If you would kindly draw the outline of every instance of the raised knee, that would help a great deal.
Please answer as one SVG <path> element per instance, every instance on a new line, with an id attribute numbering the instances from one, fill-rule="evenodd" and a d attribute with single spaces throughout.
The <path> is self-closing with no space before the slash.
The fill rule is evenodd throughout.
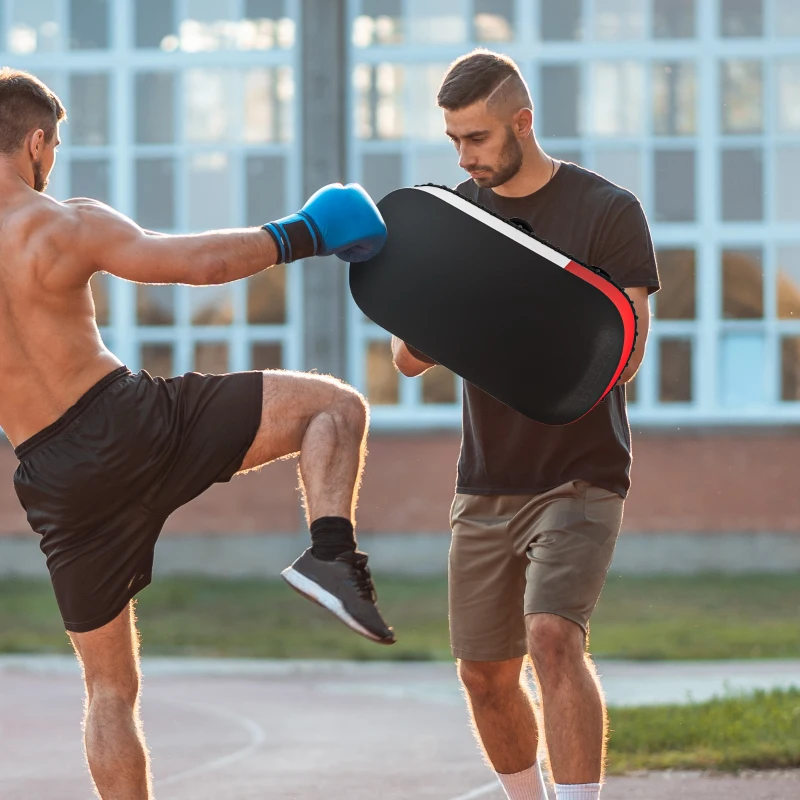
<path id="1" fill-rule="evenodd" d="M 557 676 L 563 674 L 565 666 L 575 660 L 582 661 L 584 648 L 583 631 L 577 624 L 565 618 L 549 614 L 533 614 L 528 617 L 528 645 L 530 654 L 539 677 L 544 678 L 550 675 Z"/>
<path id="2" fill-rule="evenodd" d="M 520 684 L 520 670 L 518 665 L 510 665 L 506 662 L 481 662 L 460 660 L 458 666 L 458 675 L 471 700 L 478 703 L 490 701 L 495 702 L 503 696 L 518 691 Z"/>
<path id="3" fill-rule="evenodd" d="M 351 429 L 363 433 L 366 427 L 368 419 L 368 407 L 365 399 L 358 391 L 349 386 L 343 385 L 337 399 L 334 413 Z"/>

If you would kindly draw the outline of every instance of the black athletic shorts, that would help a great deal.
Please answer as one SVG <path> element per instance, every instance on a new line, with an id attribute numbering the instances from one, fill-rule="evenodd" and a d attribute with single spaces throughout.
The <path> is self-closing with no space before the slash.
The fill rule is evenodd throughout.
<path id="1" fill-rule="evenodd" d="M 102 379 L 58 420 L 21 444 L 15 451 L 20 463 L 14 477 L 14 486 L 32 529 L 41 535 L 41 543 L 66 629 L 77 633 L 95 629 L 113 620 L 137 592 L 150 583 L 155 543 L 168 516 L 217 482 L 228 482 L 239 469 L 260 425 L 263 375 L 260 371 L 205 376 L 194 372 L 172 379 L 154 378 L 144 371 L 134 374 L 122 366 Z"/>

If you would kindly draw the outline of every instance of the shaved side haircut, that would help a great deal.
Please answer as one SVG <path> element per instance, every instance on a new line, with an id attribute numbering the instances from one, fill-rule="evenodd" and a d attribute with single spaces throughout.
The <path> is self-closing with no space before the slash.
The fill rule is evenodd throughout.
<path id="1" fill-rule="evenodd" d="M 28 134 L 32 131 L 40 129 L 44 131 L 46 142 L 50 143 L 55 135 L 58 123 L 66 118 L 66 112 L 59 98 L 41 81 L 31 74 L 4 66 L 0 71 L 0 155 L 7 156 L 15 155 L 23 145 Z"/>
<path id="2" fill-rule="evenodd" d="M 532 108 L 532 102 L 529 90 L 515 62 L 507 56 L 484 49 L 478 49 L 459 58 L 451 64 L 444 78 L 438 93 L 437 102 L 441 108 L 451 111 L 459 110 L 482 100 L 486 101 L 491 111 L 502 113 L 514 113 L 522 108 Z"/>

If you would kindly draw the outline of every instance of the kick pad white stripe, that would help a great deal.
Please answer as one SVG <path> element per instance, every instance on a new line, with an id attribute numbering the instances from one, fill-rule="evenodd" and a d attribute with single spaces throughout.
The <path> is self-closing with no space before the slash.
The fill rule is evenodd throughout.
<path id="1" fill-rule="evenodd" d="M 447 202 L 518 243 L 544 257 L 563 269 L 570 263 L 570 259 L 534 238 L 520 231 L 511 224 L 507 224 L 470 202 L 449 191 L 435 187 L 422 186 L 413 188 L 427 192 Z"/>

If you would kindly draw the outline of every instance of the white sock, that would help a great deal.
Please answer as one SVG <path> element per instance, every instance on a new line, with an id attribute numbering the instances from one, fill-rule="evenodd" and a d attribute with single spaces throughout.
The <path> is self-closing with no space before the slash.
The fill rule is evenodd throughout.
<path id="1" fill-rule="evenodd" d="M 511 774 L 496 773 L 498 778 L 502 785 L 509 800 L 548 800 L 546 789 L 540 765 L 538 761 L 527 770 Z"/>
<path id="2" fill-rule="evenodd" d="M 601 784 L 597 783 L 589 783 L 587 784 L 572 784 L 564 785 L 555 783 L 556 795 L 557 800 L 599 800 L 601 788 Z"/>

